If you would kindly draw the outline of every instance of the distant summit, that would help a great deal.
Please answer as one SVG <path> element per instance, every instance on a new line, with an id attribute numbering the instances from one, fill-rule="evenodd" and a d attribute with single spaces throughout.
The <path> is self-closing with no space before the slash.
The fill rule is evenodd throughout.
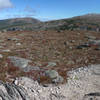
<path id="1" fill-rule="evenodd" d="M 37 19 L 33 18 L 13 18 L 15 19 L 10 19 L 0 20 L 0 30 L 4 29 L 8 29 L 14 27 L 14 28 L 17 27 L 23 28 L 24 26 L 31 25 L 29 26 L 35 25 L 41 23 L 41 21 Z"/>
<path id="2" fill-rule="evenodd" d="M 92 23 L 98 23 L 99 22 L 100 24 L 100 14 L 93 13 L 89 13 L 91 14 L 88 14 L 80 16 L 72 17 L 74 18 L 83 20 L 81 19 L 84 19 L 90 21 L 92 22 L 90 23 L 94 22 Z"/>
<path id="3" fill-rule="evenodd" d="M 58 20 L 55 20 L 46 22 L 46 23 L 50 29 L 51 27 L 54 28 L 54 27 L 59 30 L 59 29 L 62 30 L 84 30 L 88 31 L 86 30 L 93 31 L 98 31 L 96 32 L 100 31 L 100 14 L 99 14 L 91 13 L 93 14 L 89 14 L 78 16 L 77 16 L 70 18 Z"/>
<path id="4" fill-rule="evenodd" d="M 33 18 L 17 18 L 13 19 L 10 19 L 4 20 L 10 24 L 21 23 L 26 23 L 35 24 L 40 23 L 40 20 Z"/>
<path id="5" fill-rule="evenodd" d="M 100 17 L 100 14 L 94 13 L 91 13 L 83 15 L 83 17 Z"/>

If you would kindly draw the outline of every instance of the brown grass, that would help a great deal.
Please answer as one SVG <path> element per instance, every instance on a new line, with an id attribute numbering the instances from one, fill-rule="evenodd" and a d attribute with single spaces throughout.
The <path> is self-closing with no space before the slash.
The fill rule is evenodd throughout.
<path id="1" fill-rule="evenodd" d="M 12 51 L 8 53 L 3 52 L 0 52 L 1 55 L 2 53 L 4 57 L 1 59 L 0 60 L 0 80 L 6 80 L 6 73 L 10 74 L 13 77 L 27 76 L 31 78 L 37 80 L 40 76 L 40 81 L 45 83 L 47 80 L 47 84 L 50 80 L 48 78 L 41 74 L 39 74 L 44 72 L 33 71 L 26 73 L 11 64 L 11 62 L 6 58 L 9 56 L 16 56 L 29 59 L 32 60 L 32 65 L 34 65 L 39 66 L 33 63 L 38 62 L 43 66 L 40 66 L 40 68 L 44 70 L 53 69 L 58 71 L 60 75 L 66 79 L 66 72 L 72 69 L 73 68 L 75 68 L 92 64 L 100 64 L 100 52 L 95 50 L 96 47 L 93 46 L 88 48 L 82 49 L 76 49 L 76 48 L 78 45 L 86 43 L 88 40 L 89 39 L 85 38 L 86 34 L 88 33 L 93 36 L 98 37 L 96 38 L 100 39 L 100 33 L 85 31 L 65 31 L 59 32 L 51 30 L 47 31 L 40 31 L 36 32 L 28 31 L 24 31 L 19 33 L 18 31 L 16 32 L 1 33 L 0 36 L 0 40 L 4 40 L 4 42 L 2 44 L 0 41 L 0 45 L 5 44 L 4 48 L 3 49 L 9 49 Z M 11 38 L 15 37 L 21 40 L 17 41 L 23 45 L 20 46 L 16 46 L 16 41 L 8 41 L 6 40 L 10 37 Z M 47 66 L 48 62 L 56 62 L 58 66 L 54 67 L 44 68 Z M 70 64 L 69 61 L 73 61 L 74 63 L 75 64 Z M 73 40 L 76 42 L 71 42 L 71 40 Z M 0 51 L 2 51 L 2 49 L 1 48 Z M 80 33 L 80 35 L 77 34 Z M 70 48 L 71 46 L 72 48 L 72 49 Z"/>
<path id="2" fill-rule="evenodd" d="M 52 82 L 50 78 L 46 76 L 40 76 L 39 79 L 39 83 L 43 84 L 47 84 Z"/>

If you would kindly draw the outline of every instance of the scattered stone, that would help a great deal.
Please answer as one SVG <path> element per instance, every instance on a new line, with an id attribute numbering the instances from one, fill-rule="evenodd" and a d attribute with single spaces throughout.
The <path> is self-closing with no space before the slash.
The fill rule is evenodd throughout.
<path id="1" fill-rule="evenodd" d="M 30 60 L 18 57 L 13 56 L 9 56 L 8 59 L 10 59 L 10 60 L 14 65 L 14 66 L 18 67 L 22 69 L 27 67 L 29 62 L 32 62 Z"/>
<path id="2" fill-rule="evenodd" d="M 30 60 L 18 57 L 13 56 L 9 56 L 8 59 L 10 59 L 10 60 L 16 68 L 17 67 L 18 67 L 25 72 L 29 72 L 33 70 L 37 71 L 38 70 L 39 72 L 40 68 L 37 66 L 32 66 L 28 64 L 32 61 Z"/>
<path id="3" fill-rule="evenodd" d="M 70 47 L 68 48 L 72 50 L 74 48 L 72 46 L 68 46 Z"/>
<path id="4" fill-rule="evenodd" d="M 64 81 L 63 77 L 60 76 L 57 71 L 53 70 L 47 70 L 46 72 L 45 70 L 45 75 L 51 79 L 53 84 L 54 82 L 55 84 L 58 83 L 62 83 Z"/>
<path id="5" fill-rule="evenodd" d="M 6 39 L 9 41 L 12 39 L 10 38 Z"/>
<path id="6" fill-rule="evenodd" d="M 0 49 L 4 48 L 2 47 L 4 46 L 0 46 Z"/>
<path id="7" fill-rule="evenodd" d="M 39 71 L 41 69 L 37 66 L 33 66 L 29 65 L 27 67 L 23 68 L 24 73 L 25 72 L 29 72 L 33 70 L 35 71 Z"/>
<path id="8" fill-rule="evenodd" d="M 90 40 L 88 43 L 89 45 L 94 46 L 100 46 L 100 40 Z"/>
<path id="9" fill-rule="evenodd" d="M 8 31 L 5 29 L 1 31 L 3 32 L 1 33 L 6 33 Z"/>
<path id="10" fill-rule="evenodd" d="M 77 35 L 80 35 L 80 33 L 77 33 Z"/>
<path id="11" fill-rule="evenodd" d="M 70 59 L 67 63 L 68 65 L 75 64 L 75 62 L 71 60 Z"/>
<path id="12" fill-rule="evenodd" d="M 9 49 L 5 49 L 7 50 L 1 50 L 4 52 L 11 52 L 11 50 Z"/>
<path id="13" fill-rule="evenodd" d="M 75 40 L 72 40 L 69 42 L 74 43 L 75 43 Z"/>
<path id="14" fill-rule="evenodd" d="M 4 55 L 0 54 L 0 58 L 3 58 L 3 56 Z"/>
<path id="15" fill-rule="evenodd" d="M 64 79 L 62 76 L 58 76 L 58 77 L 52 80 L 52 84 L 53 83 L 57 84 L 55 83 L 61 83 L 65 80 Z"/>
<path id="16" fill-rule="evenodd" d="M 67 44 L 65 41 L 64 43 L 65 47 Z"/>
<path id="17" fill-rule="evenodd" d="M 87 48 L 91 46 L 87 43 L 85 43 L 85 44 L 77 46 L 76 48 L 79 49 Z"/>
<path id="18" fill-rule="evenodd" d="M 11 40 L 14 41 L 19 41 L 21 39 L 15 38 L 9 38 L 6 40 L 11 41 Z"/>
<path id="19" fill-rule="evenodd" d="M 89 40 L 89 42 L 87 43 L 85 43 L 81 45 L 77 46 L 77 49 L 81 49 L 90 47 L 95 46 L 99 46 L 94 50 L 99 50 L 100 48 L 100 40 Z"/>
<path id="20" fill-rule="evenodd" d="M 87 36 L 89 35 L 85 36 L 85 38 L 95 40 L 97 38 L 94 36 Z"/>
<path id="21" fill-rule="evenodd" d="M 64 44 L 66 46 L 70 45 L 71 44 L 67 41 L 65 41 Z"/>
<path id="22" fill-rule="evenodd" d="M 20 43 L 16 43 L 17 46 L 20 46 L 22 44 Z"/>
<path id="23" fill-rule="evenodd" d="M 12 41 L 19 41 L 21 39 L 16 38 L 12 38 Z"/>
<path id="24" fill-rule="evenodd" d="M 100 65 L 97 65 L 97 67 L 96 65 L 94 69 L 93 67 L 93 73 L 96 75 L 100 75 Z"/>
<path id="25" fill-rule="evenodd" d="M 50 79 L 54 79 L 58 77 L 59 75 L 57 71 L 53 70 L 47 70 L 46 72 L 45 70 L 45 74 L 46 76 L 52 78 Z"/>
<path id="26" fill-rule="evenodd" d="M 87 96 L 100 96 L 100 92 L 95 92 L 97 93 L 91 93 L 85 95 Z"/>
<path id="27" fill-rule="evenodd" d="M 0 43 L 4 42 L 3 38 L 1 41 L 0 39 Z"/>
<path id="28" fill-rule="evenodd" d="M 96 48 L 94 49 L 98 51 L 100 50 L 100 47 L 98 47 Z"/>
<path id="29" fill-rule="evenodd" d="M 53 67 L 57 65 L 55 62 L 48 62 L 48 65 L 45 67 Z"/>
<path id="30" fill-rule="evenodd" d="M 7 31 L 21 31 L 22 29 L 14 27 L 12 28 L 8 28 Z"/>
<path id="31" fill-rule="evenodd" d="M 42 66 L 41 62 L 34 62 L 35 65 L 40 67 L 41 66 Z"/>
<path id="32" fill-rule="evenodd" d="M 84 100 L 100 100 L 100 93 L 98 92 L 94 93 L 91 93 L 87 94 L 86 93 L 83 99 Z"/>

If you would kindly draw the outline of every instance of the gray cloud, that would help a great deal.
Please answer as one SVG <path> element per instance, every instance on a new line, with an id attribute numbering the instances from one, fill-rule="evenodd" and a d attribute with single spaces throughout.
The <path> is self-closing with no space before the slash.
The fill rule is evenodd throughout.
<path id="1" fill-rule="evenodd" d="M 0 0 L 0 10 L 5 8 L 9 8 L 13 7 L 13 5 L 10 0 Z"/>

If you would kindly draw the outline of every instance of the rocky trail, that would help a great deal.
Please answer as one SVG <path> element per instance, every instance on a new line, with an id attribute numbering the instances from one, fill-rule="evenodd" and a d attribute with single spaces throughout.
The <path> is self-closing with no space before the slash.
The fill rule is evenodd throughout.
<path id="1" fill-rule="evenodd" d="M 0 95 L 1 99 L 0 100 L 100 100 L 100 65 L 90 65 L 92 66 L 77 68 L 79 69 L 73 70 L 68 72 L 68 76 L 69 76 L 67 84 L 57 85 L 58 86 L 50 84 L 46 85 L 42 85 L 38 83 L 38 82 L 26 77 L 21 77 L 14 80 L 13 84 L 0 82 Z"/>

